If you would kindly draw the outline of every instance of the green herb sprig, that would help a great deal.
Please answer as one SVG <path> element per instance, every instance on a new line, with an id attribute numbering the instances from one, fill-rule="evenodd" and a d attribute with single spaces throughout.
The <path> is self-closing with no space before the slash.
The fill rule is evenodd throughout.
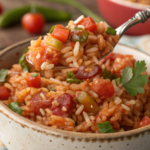
<path id="1" fill-rule="evenodd" d="M 111 71 L 107 71 L 107 68 L 105 68 L 102 72 L 102 77 L 103 75 L 104 79 L 110 79 L 112 81 L 114 79 L 116 79 L 116 75 L 111 73 Z"/>
<path id="2" fill-rule="evenodd" d="M 12 110 L 20 115 L 22 114 L 23 110 L 19 105 L 19 103 L 17 102 L 13 102 L 9 104 L 8 107 Z"/>
<path id="3" fill-rule="evenodd" d="M 74 73 L 72 71 L 68 71 L 67 74 L 66 82 L 69 83 L 74 83 L 79 84 L 79 83 L 83 81 L 76 78 L 75 77 Z"/>
<path id="4" fill-rule="evenodd" d="M 114 133 L 115 132 L 110 124 L 110 122 L 108 120 L 107 122 L 97 123 L 100 131 L 102 133 Z"/>
<path id="5" fill-rule="evenodd" d="M 5 78 L 6 80 L 8 70 L 6 69 L 1 69 L 0 72 L 0 82 L 5 82 Z"/>
<path id="6" fill-rule="evenodd" d="M 26 64 L 25 59 L 26 59 L 25 55 L 28 51 L 28 49 L 26 48 L 23 53 L 23 54 L 20 58 L 19 62 L 23 70 L 23 72 L 29 72 L 29 66 Z"/>
<path id="7" fill-rule="evenodd" d="M 117 85 L 122 84 L 123 88 L 124 86 L 126 90 L 132 97 L 133 95 L 136 96 L 138 92 L 139 93 L 144 93 L 144 89 L 143 87 L 148 81 L 148 77 L 150 76 L 143 74 L 141 74 L 145 72 L 147 68 L 146 65 L 145 61 L 143 60 L 144 61 L 139 61 L 135 62 L 135 66 L 134 68 L 128 67 L 127 66 L 124 70 L 123 68 L 123 73 L 121 77 L 116 79 L 116 81 L 115 79 Z"/>

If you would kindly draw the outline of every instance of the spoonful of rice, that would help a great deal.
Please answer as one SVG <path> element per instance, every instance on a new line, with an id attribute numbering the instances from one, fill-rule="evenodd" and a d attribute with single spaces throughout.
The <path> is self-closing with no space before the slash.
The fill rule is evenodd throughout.
<path id="1" fill-rule="evenodd" d="M 112 52 L 115 46 L 119 40 L 125 32 L 127 30 L 131 27 L 139 23 L 144 23 L 150 16 L 150 7 L 147 10 L 136 13 L 135 16 L 116 29 L 110 28 L 106 22 L 95 23 L 93 19 L 89 15 L 86 19 L 82 14 L 77 20 L 73 21 L 69 21 L 67 28 L 60 24 L 54 26 L 50 29 L 49 33 L 42 38 L 41 36 L 36 40 L 32 40 L 27 52 L 24 54 L 27 61 L 30 65 L 34 66 L 35 70 L 40 71 L 40 70 L 61 69 L 78 68 L 81 66 L 87 67 L 93 64 L 100 65 L 102 59 Z"/>

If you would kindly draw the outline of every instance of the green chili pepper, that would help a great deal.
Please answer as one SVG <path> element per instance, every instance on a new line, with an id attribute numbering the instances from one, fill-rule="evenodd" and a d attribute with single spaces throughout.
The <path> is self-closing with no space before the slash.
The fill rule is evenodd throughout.
<path id="1" fill-rule="evenodd" d="M 9 104 L 8 107 L 15 112 L 21 115 L 23 111 L 24 110 L 20 107 L 18 102 L 13 102 Z"/>
<path id="2" fill-rule="evenodd" d="M 75 42 L 79 41 L 81 43 L 85 42 L 88 38 L 89 34 L 86 30 L 83 29 L 78 27 L 74 27 L 71 31 L 70 35 L 71 33 L 71 41 Z"/>
<path id="3" fill-rule="evenodd" d="M 11 26 L 13 24 L 20 23 L 21 21 L 22 16 L 27 13 L 31 11 L 33 6 L 22 6 L 24 7 L 20 7 L 7 11 L 0 16 L 0 26 L 1 28 L 5 28 Z M 62 11 L 55 10 L 50 8 L 39 6 L 34 6 L 34 11 L 35 9 L 37 13 L 38 12 L 42 14 L 47 22 L 56 21 L 61 21 L 70 20 L 71 16 L 69 13 Z"/>

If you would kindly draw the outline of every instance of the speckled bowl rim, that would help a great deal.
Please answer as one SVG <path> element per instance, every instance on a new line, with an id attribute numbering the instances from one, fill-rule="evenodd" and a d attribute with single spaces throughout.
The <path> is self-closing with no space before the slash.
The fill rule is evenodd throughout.
<path id="1" fill-rule="evenodd" d="M 132 130 L 123 132 L 109 133 L 105 134 L 87 133 L 83 133 L 71 131 L 67 131 L 58 129 L 56 129 L 39 124 L 21 116 L 11 110 L 5 105 L 1 102 L 0 103 L 0 113 L 4 114 L 6 117 L 19 124 L 24 128 L 30 128 L 35 131 L 48 135 L 53 136 L 60 138 L 71 139 L 77 139 L 80 141 L 84 140 L 82 139 L 89 141 L 93 141 L 97 140 L 101 141 L 110 140 L 108 141 L 122 139 L 122 140 L 125 138 L 131 139 L 133 137 L 139 137 L 141 134 L 142 136 L 146 133 L 144 132 L 148 132 L 149 135 L 150 133 L 150 125 L 137 129 Z M 37 37 L 35 38 L 30 38 L 16 43 L 8 47 L 1 51 L 0 52 L 0 57 L 1 57 L 16 47 L 23 45 L 30 42 L 32 39 L 36 39 Z M 120 44 L 119 45 L 132 49 L 133 51 L 137 51 L 141 53 L 143 53 L 137 50 L 127 46 Z M 145 55 L 148 55 L 146 54 L 144 53 Z M 149 54 L 148 56 L 150 56 Z"/>

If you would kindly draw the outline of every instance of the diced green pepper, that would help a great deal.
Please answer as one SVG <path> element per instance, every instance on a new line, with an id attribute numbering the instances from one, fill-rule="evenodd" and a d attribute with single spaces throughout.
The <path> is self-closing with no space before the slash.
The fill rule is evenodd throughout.
<path id="1" fill-rule="evenodd" d="M 85 42 L 88 38 L 89 34 L 86 30 L 83 29 L 78 27 L 74 27 L 71 31 L 70 36 L 71 34 L 71 41 L 76 42 L 77 42 L 77 41 L 81 43 Z"/>
<path id="2" fill-rule="evenodd" d="M 57 39 L 52 37 L 53 36 L 49 36 L 47 41 L 47 45 L 48 44 L 54 47 L 59 51 L 61 50 L 62 46 L 62 42 Z"/>
<path id="3" fill-rule="evenodd" d="M 110 27 L 107 27 L 106 32 L 107 34 L 116 35 L 116 30 Z"/>

